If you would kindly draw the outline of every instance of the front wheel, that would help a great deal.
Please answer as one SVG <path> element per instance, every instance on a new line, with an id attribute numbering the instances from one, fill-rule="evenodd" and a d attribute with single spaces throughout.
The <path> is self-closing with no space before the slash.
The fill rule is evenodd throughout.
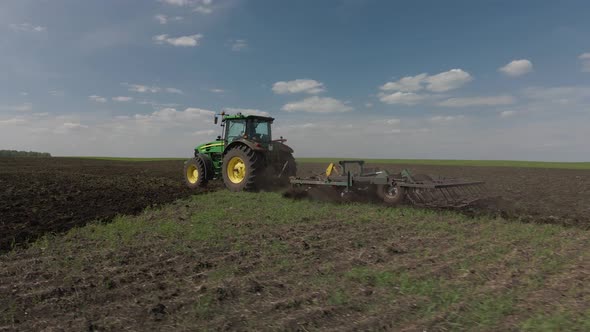
<path id="1" fill-rule="evenodd" d="M 205 187 L 208 181 L 206 175 L 205 162 L 199 157 L 195 157 L 185 162 L 184 168 L 185 182 L 188 187 L 192 189 L 196 189 L 200 187 Z"/>

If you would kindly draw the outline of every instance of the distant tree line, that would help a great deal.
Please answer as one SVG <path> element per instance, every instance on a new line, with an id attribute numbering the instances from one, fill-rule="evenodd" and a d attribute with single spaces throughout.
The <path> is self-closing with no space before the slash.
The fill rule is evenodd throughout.
<path id="1" fill-rule="evenodd" d="M 41 152 L 28 151 L 7 150 L 0 150 L 0 157 L 41 157 L 45 158 L 47 157 L 51 157 L 51 153 Z"/>

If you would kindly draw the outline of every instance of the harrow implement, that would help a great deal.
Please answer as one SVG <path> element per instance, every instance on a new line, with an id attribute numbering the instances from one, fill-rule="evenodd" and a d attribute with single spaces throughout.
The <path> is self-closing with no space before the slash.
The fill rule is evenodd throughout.
<path id="1" fill-rule="evenodd" d="M 446 207 L 461 208 L 472 204 L 485 196 L 484 181 L 470 181 L 458 179 L 450 179 L 439 177 L 435 178 L 422 174 L 413 175 L 410 171 L 404 170 L 396 174 L 391 174 L 385 170 L 364 168 L 364 160 L 344 160 L 336 164 L 330 164 L 324 173 L 315 177 L 303 179 L 299 178 L 291 178 L 290 182 L 293 187 L 303 188 L 307 191 L 320 187 L 329 187 L 338 192 L 343 199 L 352 195 L 369 196 L 377 196 L 389 205 L 397 205 L 406 202 L 416 206 L 435 207 Z"/>

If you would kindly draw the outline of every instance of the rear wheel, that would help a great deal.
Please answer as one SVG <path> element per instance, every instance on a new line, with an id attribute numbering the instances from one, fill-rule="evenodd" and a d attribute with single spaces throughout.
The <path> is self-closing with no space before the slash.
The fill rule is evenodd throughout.
<path id="1" fill-rule="evenodd" d="M 405 195 L 405 188 L 401 187 L 396 183 L 392 184 L 382 185 L 377 185 L 377 194 L 386 204 L 391 205 L 397 205 L 402 203 L 404 199 Z"/>
<path id="2" fill-rule="evenodd" d="M 225 186 L 232 191 L 252 191 L 258 189 L 258 183 L 261 179 L 257 176 L 260 172 L 262 168 L 261 163 L 261 159 L 259 155 L 248 147 L 244 145 L 239 145 L 227 152 L 223 159 L 223 164 L 222 173 Z"/>
<path id="3" fill-rule="evenodd" d="M 199 157 L 195 157 L 185 162 L 184 168 L 185 182 L 189 188 L 194 189 L 201 187 L 205 187 L 208 181 L 206 177 L 206 173 L 205 164 L 203 160 Z"/>

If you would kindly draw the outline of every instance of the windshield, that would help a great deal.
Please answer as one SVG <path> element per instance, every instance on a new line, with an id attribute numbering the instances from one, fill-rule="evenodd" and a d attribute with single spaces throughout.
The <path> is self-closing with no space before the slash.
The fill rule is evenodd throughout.
<path id="1" fill-rule="evenodd" d="M 240 138 L 241 137 L 245 134 L 245 127 L 246 121 L 244 120 L 230 120 L 232 121 L 228 121 L 228 126 L 226 130 L 226 139 L 228 143 L 230 143 L 235 140 Z"/>

